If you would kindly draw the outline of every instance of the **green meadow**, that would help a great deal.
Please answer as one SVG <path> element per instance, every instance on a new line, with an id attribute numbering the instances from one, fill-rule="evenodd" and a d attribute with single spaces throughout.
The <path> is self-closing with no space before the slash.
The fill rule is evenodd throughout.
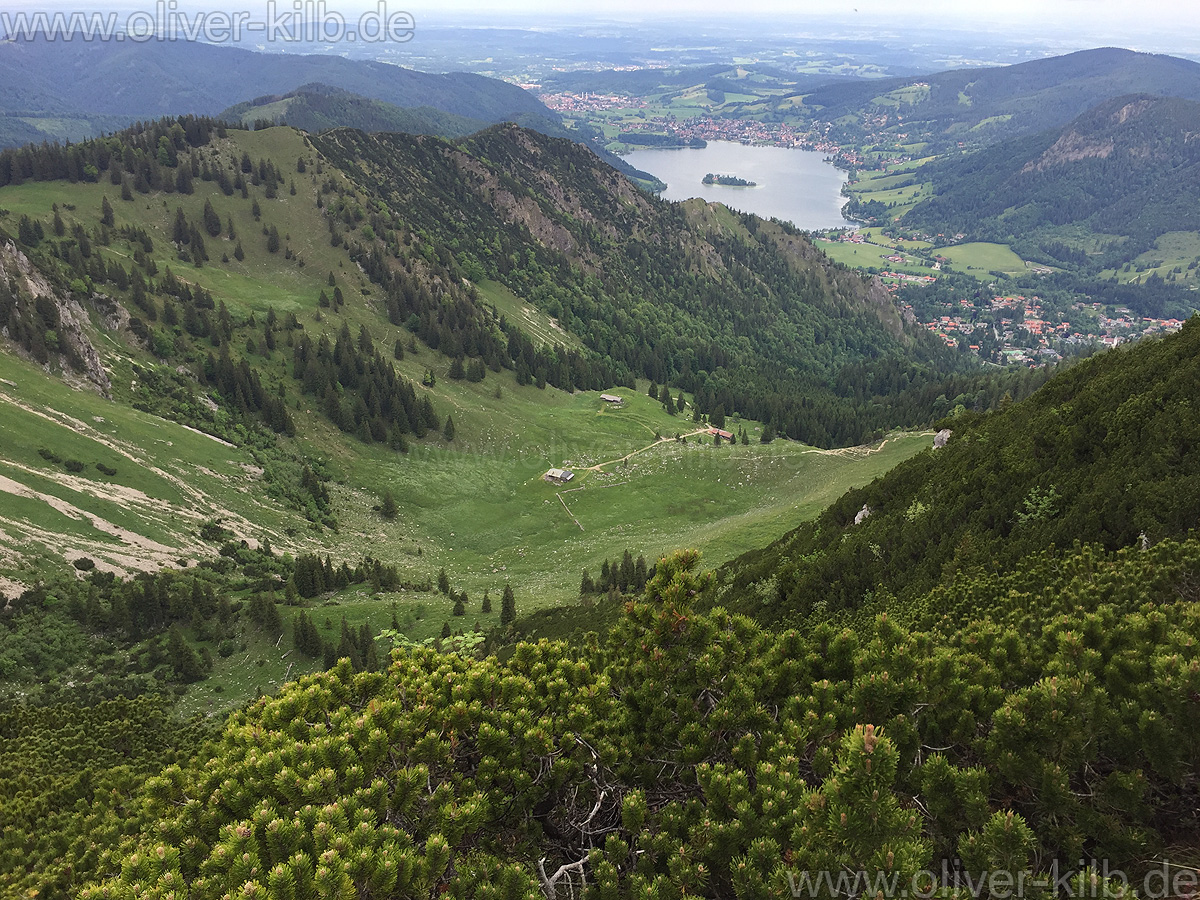
<path id="1" fill-rule="evenodd" d="M 1200 234 L 1193 232 L 1169 232 L 1158 237 L 1154 248 L 1144 252 L 1121 268 L 1104 270 L 1100 276 L 1105 278 L 1116 277 L 1119 281 L 1139 283 L 1155 275 L 1169 282 L 1197 282 L 1197 273 L 1200 269 Z"/>
<path id="2" fill-rule="evenodd" d="M 951 261 L 953 268 L 984 280 L 991 280 L 993 271 L 1008 275 L 1013 274 L 1022 274 L 1028 270 L 1025 262 L 1006 245 L 982 242 L 972 242 L 941 248 L 940 253 Z"/>

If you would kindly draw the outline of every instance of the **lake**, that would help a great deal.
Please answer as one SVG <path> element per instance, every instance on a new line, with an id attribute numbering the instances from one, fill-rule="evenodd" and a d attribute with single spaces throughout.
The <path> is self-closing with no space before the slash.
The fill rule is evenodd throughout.
<path id="1" fill-rule="evenodd" d="M 639 149 L 622 157 L 635 167 L 656 176 L 668 185 L 661 195 L 666 200 L 682 200 L 698 197 L 765 218 L 773 217 L 792 222 L 800 229 L 811 230 L 856 225 L 842 217 L 841 208 L 847 199 L 839 193 L 848 175 L 824 160 L 822 152 L 775 147 L 749 146 L 734 142 L 710 142 L 704 149 Z M 733 176 L 758 183 L 754 188 L 701 184 L 706 173 Z"/>

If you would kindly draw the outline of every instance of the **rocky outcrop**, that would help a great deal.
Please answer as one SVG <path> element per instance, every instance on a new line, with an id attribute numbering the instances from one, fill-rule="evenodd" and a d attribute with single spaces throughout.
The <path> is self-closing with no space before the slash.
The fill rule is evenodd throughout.
<path id="1" fill-rule="evenodd" d="M 82 305 L 73 295 L 51 283 L 28 257 L 12 241 L 0 243 L 0 273 L 5 278 L 18 315 L 23 315 L 31 327 L 54 331 L 56 341 L 46 343 L 65 370 L 76 372 L 107 398 L 111 393 L 111 382 L 99 355 L 88 334 L 89 317 Z M 0 322 L 5 337 L 17 338 L 8 332 L 8 323 Z M 52 329 L 47 320 L 54 322 Z"/>

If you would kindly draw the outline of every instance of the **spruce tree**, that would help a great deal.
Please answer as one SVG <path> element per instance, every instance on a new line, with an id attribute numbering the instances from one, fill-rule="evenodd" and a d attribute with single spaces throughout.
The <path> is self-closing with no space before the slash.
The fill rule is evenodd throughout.
<path id="1" fill-rule="evenodd" d="M 391 490 L 389 489 L 384 492 L 381 504 L 381 514 L 385 519 L 392 520 L 396 518 L 398 514 L 398 506 Z"/>
<path id="2" fill-rule="evenodd" d="M 515 597 L 510 583 L 506 585 L 503 593 L 502 600 L 500 618 L 500 625 L 505 626 L 509 625 L 516 619 L 516 610 Z"/>
<path id="3" fill-rule="evenodd" d="M 101 207 L 101 223 L 108 227 L 114 227 L 115 223 L 113 208 L 107 197 L 103 195 Z M 60 220 L 56 210 L 55 215 L 56 220 L 55 223 L 56 233 L 61 233 L 57 231 Z"/>
<path id="4" fill-rule="evenodd" d="M 456 430 L 451 416 L 447 414 L 447 416 L 443 430 L 443 436 L 446 441 L 454 441 Z"/>
<path id="5" fill-rule="evenodd" d="M 176 676 L 183 682 L 188 683 L 197 681 L 204 676 L 200 660 L 196 653 L 187 643 L 178 625 L 172 625 L 168 639 L 168 655 L 174 668 Z"/>
<path id="6" fill-rule="evenodd" d="M 492 611 L 492 603 L 489 592 L 485 588 L 485 593 L 482 602 L 481 611 L 486 614 L 490 614 Z"/>
<path id="7" fill-rule="evenodd" d="M 219 217 L 211 203 L 211 200 L 206 199 L 202 215 L 202 219 L 204 226 L 210 237 L 219 237 L 222 231 L 222 226 Z"/>

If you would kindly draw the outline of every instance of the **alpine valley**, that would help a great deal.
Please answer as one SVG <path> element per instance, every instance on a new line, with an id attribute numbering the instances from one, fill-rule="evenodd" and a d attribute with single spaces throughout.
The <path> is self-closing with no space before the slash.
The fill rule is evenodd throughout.
<path id="1" fill-rule="evenodd" d="M 1195 63 L 1107 50 L 1007 67 L 866 80 L 752 66 L 560 74 L 556 90 L 600 88 L 665 108 L 701 82 L 715 121 L 796 116 L 838 140 L 866 237 L 918 253 L 911 279 L 852 258 L 862 245 L 698 200 L 670 204 L 616 154 L 630 123 L 562 114 L 515 85 L 473 74 L 429 75 L 378 62 L 189 45 L 28 41 L 0 45 L 0 514 L 0 899 L 633 898 L 970 897 L 966 880 L 1002 872 L 1038 885 L 1031 896 L 1148 897 L 1193 897 L 1200 880 L 1200 542 L 1199 324 L 1191 316 L 1195 263 L 1143 282 L 1142 255 L 1198 246 Z M 993 364 L 1011 310 L 1030 328 L 1037 305 L 1178 317 L 1110 350 L 1093 341 L 1029 350 L 1034 364 Z M 1036 266 L 999 274 L 954 268 L 952 254 L 971 244 L 1005 246 Z M 937 303 L 972 319 L 965 343 L 928 326 Z M 883 107 L 910 112 L 908 132 L 877 121 Z"/>

